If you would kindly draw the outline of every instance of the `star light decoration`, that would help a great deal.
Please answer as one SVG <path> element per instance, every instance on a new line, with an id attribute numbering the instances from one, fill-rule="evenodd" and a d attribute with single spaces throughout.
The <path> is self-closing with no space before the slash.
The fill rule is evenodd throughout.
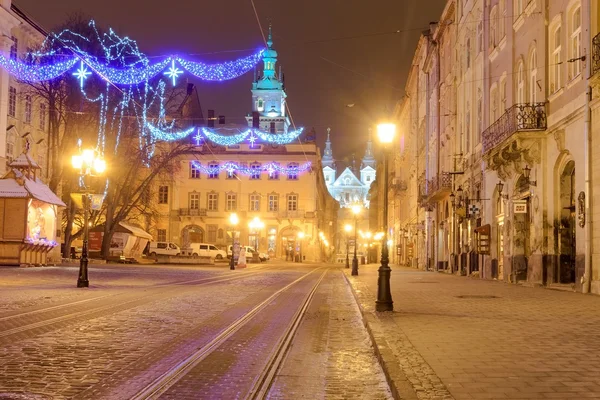
<path id="1" fill-rule="evenodd" d="M 82 59 L 79 69 L 73 74 L 80 82 L 80 88 L 83 88 L 84 81 L 86 80 L 91 73 L 87 68 Z"/>
<path id="2" fill-rule="evenodd" d="M 175 66 L 175 60 L 172 60 L 171 65 L 171 67 L 164 74 L 170 78 L 172 79 L 173 86 L 177 85 L 176 84 L 176 80 L 179 75 L 183 74 L 183 70 L 181 70 Z"/>
<path id="3" fill-rule="evenodd" d="M 251 176 L 256 174 L 257 170 L 261 172 L 267 172 L 271 177 L 276 173 L 297 177 L 301 173 L 311 171 L 312 165 L 310 161 L 300 165 L 296 163 L 289 163 L 287 167 L 283 167 L 273 161 L 263 165 L 259 164 L 254 164 L 249 167 L 245 165 L 241 165 L 231 161 L 226 162 L 223 164 L 218 164 L 214 162 L 210 162 L 208 167 L 203 166 L 199 161 L 192 161 L 193 168 L 209 175 L 217 174 L 224 170 L 230 175 L 234 173 L 238 173 Z"/>

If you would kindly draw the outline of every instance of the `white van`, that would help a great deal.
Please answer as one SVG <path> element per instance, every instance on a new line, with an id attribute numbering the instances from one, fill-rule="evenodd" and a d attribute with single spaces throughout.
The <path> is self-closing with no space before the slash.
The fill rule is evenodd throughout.
<path id="1" fill-rule="evenodd" d="M 240 248 L 241 250 L 241 247 L 244 247 L 246 251 L 246 257 L 249 258 L 254 257 L 252 256 L 256 253 L 258 253 L 252 246 L 240 246 Z M 229 245 L 227 249 L 227 257 L 229 258 L 231 257 L 232 245 Z M 265 260 L 262 259 L 264 257 L 259 257 L 261 258 L 261 261 L 266 261 L 267 258 L 263 259 Z"/>
<path id="2" fill-rule="evenodd" d="M 193 257 L 198 256 L 207 256 L 215 260 L 224 260 L 227 256 L 225 251 L 218 249 L 215 245 L 203 243 L 190 243 L 191 252 Z"/>
<path id="3" fill-rule="evenodd" d="M 153 257 L 160 255 L 171 255 L 176 256 L 180 255 L 181 251 L 178 245 L 174 243 L 170 242 L 150 242 L 148 250 L 148 254 Z"/>

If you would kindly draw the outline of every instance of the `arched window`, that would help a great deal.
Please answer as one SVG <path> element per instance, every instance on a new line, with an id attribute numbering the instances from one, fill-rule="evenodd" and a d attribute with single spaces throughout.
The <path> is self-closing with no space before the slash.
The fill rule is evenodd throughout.
<path id="1" fill-rule="evenodd" d="M 524 64 L 521 60 L 518 65 L 517 74 L 517 104 L 521 104 L 525 102 L 525 79 Z"/>
<path id="2" fill-rule="evenodd" d="M 491 103 L 490 112 L 490 121 L 491 123 L 495 122 L 498 118 L 498 97 L 497 88 L 493 87 L 490 92 Z"/>
<path id="3" fill-rule="evenodd" d="M 495 5 L 490 12 L 489 21 L 490 26 L 489 37 L 489 44 L 491 49 L 495 48 L 498 42 L 497 41 L 497 9 Z"/>
<path id="4" fill-rule="evenodd" d="M 505 21 L 506 13 L 506 1 L 504 0 L 500 0 L 499 4 L 498 17 L 498 42 L 499 42 L 504 38 L 506 34 L 505 29 L 506 19 Z"/>
<path id="5" fill-rule="evenodd" d="M 569 14 L 569 59 L 579 59 L 581 56 L 581 37 L 582 33 L 581 26 L 581 7 L 578 5 L 573 8 Z M 576 77 L 581 73 L 581 69 L 582 61 L 578 60 L 568 63 L 568 69 L 569 71 L 568 80 L 574 79 Z"/>
<path id="6" fill-rule="evenodd" d="M 532 104 L 537 102 L 537 55 L 535 47 L 531 52 L 530 57 L 529 63 L 530 69 L 530 74 L 529 95 L 529 100 Z"/>

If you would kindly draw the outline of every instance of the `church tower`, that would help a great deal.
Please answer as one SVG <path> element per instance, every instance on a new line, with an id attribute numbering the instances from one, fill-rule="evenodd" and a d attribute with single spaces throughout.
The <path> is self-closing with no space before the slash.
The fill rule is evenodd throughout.
<path id="1" fill-rule="evenodd" d="M 335 163 L 332 154 L 330 135 L 331 128 L 327 128 L 327 137 L 325 145 L 324 153 L 322 159 L 323 171 L 325 182 L 328 187 L 335 182 L 335 174 L 336 176 Z"/>
<path id="2" fill-rule="evenodd" d="M 254 123 L 258 123 L 258 127 L 263 131 L 274 133 L 287 133 L 291 122 L 286 114 L 286 96 L 282 74 L 276 74 L 277 52 L 273 49 L 272 30 L 271 24 L 269 30 L 267 44 L 267 48 L 263 54 L 263 71 L 262 76 L 256 76 L 252 85 L 252 113 L 246 117 L 249 126 L 252 127 Z M 258 116 L 258 121 L 253 121 L 253 115 Z"/>
<path id="3" fill-rule="evenodd" d="M 361 163 L 360 178 L 361 182 L 369 188 L 371 184 L 375 179 L 376 173 L 375 164 L 376 166 L 376 161 L 373 155 L 372 146 L 372 135 L 370 131 L 369 134 L 366 151 Z"/>

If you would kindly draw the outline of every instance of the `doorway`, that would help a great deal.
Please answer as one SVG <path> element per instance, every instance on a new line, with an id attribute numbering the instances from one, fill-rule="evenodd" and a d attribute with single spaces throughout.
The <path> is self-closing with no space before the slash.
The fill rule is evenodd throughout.
<path id="1" fill-rule="evenodd" d="M 556 283 L 571 284 L 575 283 L 576 277 L 576 267 L 575 263 L 576 253 L 576 240 L 575 201 L 575 163 L 571 160 L 566 165 L 560 177 L 560 207 L 559 236 L 559 261 L 557 266 Z"/>

